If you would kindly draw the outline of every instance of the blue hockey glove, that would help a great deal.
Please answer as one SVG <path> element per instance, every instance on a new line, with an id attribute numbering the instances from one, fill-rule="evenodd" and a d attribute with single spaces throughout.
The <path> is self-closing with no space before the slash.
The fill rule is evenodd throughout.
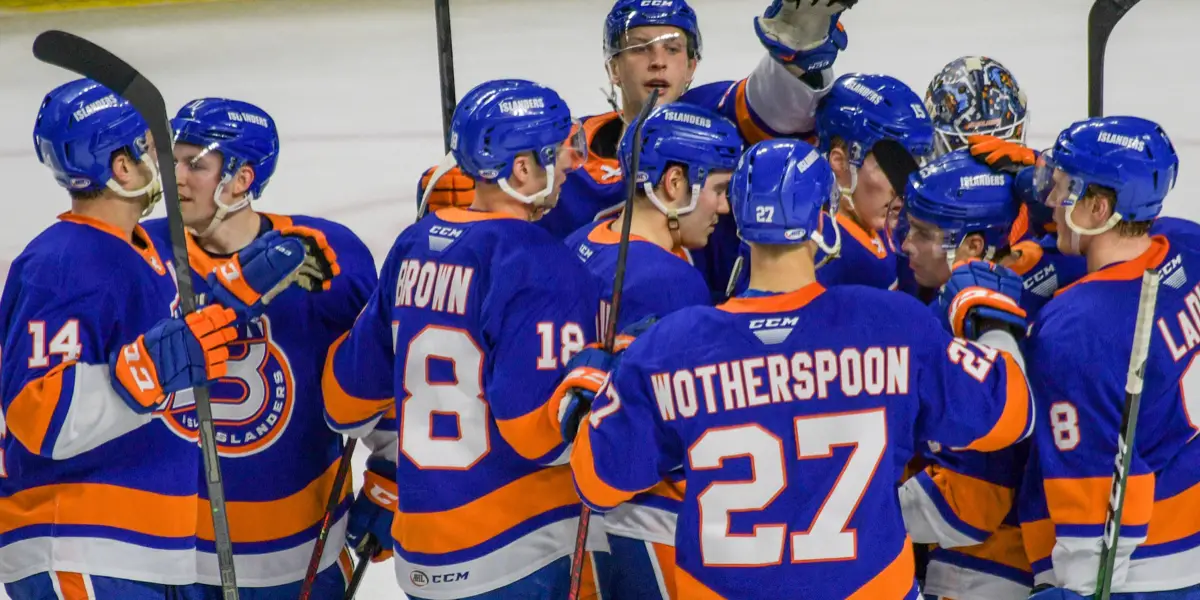
<path id="1" fill-rule="evenodd" d="M 1087 600 L 1089 598 L 1067 589 L 1044 586 L 1039 586 L 1034 589 L 1029 597 L 1032 600 Z"/>
<path id="2" fill-rule="evenodd" d="M 383 459 L 373 458 L 368 460 L 363 487 L 349 509 L 349 518 L 347 528 L 347 541 L 360 557 L 373 550 L 369 557 L 372 562 L 381 562 L 390 558 L 393 552 L 392 523 L 398 500 L 398 487 L 395 480 L 397 469 L 396 465 Z"/>
<path id="3" fill-rule="evenodd" d="M 818 72 L 832 66 L 839 52 L 847 47 L 847 37 L 843 26 L 838 22 L 841 12 L 855 4 L 858 0 L 773 0 L 763 16 L 755 18 L 754 23 L 756 34 L 771 56 L 797 74 Z"/>
<path id="4" fill-rule="evenodd" d="M 973 259 L 955 264 L 948 282 L 940 289 L 938 301 L 941 311 L 953 335 L 975 341 L 985 331 L 998 327 L 1008 329 L 1018 340 L 1024 337 L 1026 330 L 1026 311 L 1020 307 L 1018 301 L 1024 289 L 1022 279 L 1010 268 L 982 260 Z"/>
<path id="5" fill-rule="evenodd" d="M 183 318 L 170 318 L 161 320 L 145 333 L 109 356 L 110 373 L 114 390 L 138 413 L 150 413 L 165 400 L 168 394 L 203 385 L 209 381 L 224 376 L 229 355 L 226 345 L 237 338 L 237 331 L 228 325 L 236 318 L 233 310 L 215 305 L 194 312 Z"/>
<path id="6" fill-rule="evenodd" d="M 239 319 L 253 318 L 261 314 L 272 299 L 293 283 L 309 291 L 328 289 L 330 280 L 340 272 L 336 257 L 323 234 L 314 229 L 292 226 L 283 231 L 271 231 L 257 238 L 230 260 L 217 267 L 207 278 L 215 299 L 222 304 L 235 310 Z"/>

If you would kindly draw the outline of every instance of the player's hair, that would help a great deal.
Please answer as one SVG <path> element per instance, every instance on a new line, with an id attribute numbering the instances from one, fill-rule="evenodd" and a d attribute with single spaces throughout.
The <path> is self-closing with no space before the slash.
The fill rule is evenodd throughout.
<path id="1" fill-rule="evenodd" d="M 1153 220 L 1135 221 L 1121 220 L 1113 227 L 1120 237 L 1138 237 L 1148 235 L 1150 229 L 1153 224 Z M 1082 199 L 1085 203 L 1100 200 L 1106 201 L 1110 212 L 1116 207 L 1116 192 L 1111 188 L 1097 184 L 1089 184 Z"/>

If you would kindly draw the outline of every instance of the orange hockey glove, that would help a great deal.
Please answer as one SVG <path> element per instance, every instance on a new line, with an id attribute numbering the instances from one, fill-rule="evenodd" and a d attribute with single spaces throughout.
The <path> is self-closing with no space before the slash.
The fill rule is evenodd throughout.
<path id="1" fill-rule="evenodd" d="M 453 207 L 467 208 L 474 202 L 475 194 L 475 180 L 462 172 L 459 167 L 455 167 L 438 179 L 429 197 L 427 211 L 431 213 L 442 208 Z M 425 171 L 420 179 L 417 192 L 418 207 L 433 174 L 437 169 L 436 165 Z"/>
<path id="2" fill-rule="evenodd" d="M 970 152 L 975 159 L 997 170 L 1015 174 L 1023 168 L 1036 165 L 1037 161 L 1037 156 L 1035 152 L 1026 146 L 1018 142 L 987 135 L 973 135 L 967 137 Z"/>

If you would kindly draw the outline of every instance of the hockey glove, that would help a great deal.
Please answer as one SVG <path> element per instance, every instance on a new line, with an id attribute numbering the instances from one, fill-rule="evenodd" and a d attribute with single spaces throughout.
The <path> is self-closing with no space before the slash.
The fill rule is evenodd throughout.
<path id="1" fill-rule="evenodd" d="M 561 437 L 566 444 L 573 443 L 581 422 L 590 411 L 594 399 L 617 361 L 616 355 L 609 353 L 593 343 L 571 358 L 566 366 L 567 373 L 563 380 L 553 393 L 549 407 L 555 411 L 554 421 L 558 423 Z"/>
<path id="2" fill-rule="evenodd" d="M 396 511 L 398 498 L 398 488 L 395 480 L 397 471 L 396 465 L 383 459 L 373 458 L 368 460 L 363 487 L 349 509 L 349 516 L 347 528 L 347 540 L 349 544 L 361 558 L 369 558 L 373 562 L 382 562 L 391 557 L 393 552 L 393 538 L 391 534 L 393 516 Z M 370 556 L 363 556 L 370 551 Z"/>
<path id="3" fill-rule="evenodd" d="M 1056 588 L 1043 585 L 1035 588 L 1029 597 L 1030 600 L 1087 600 L 1091 597 L 1086 597 L 1070 590 L 1063 588 Z"/>
<path id="4" fill-rule="evenodd" d="M 969 151 L 976 160 L 987 165 L 993 169 L 1015 175 L 1024 168 L 1037 165 L 1037 155 L 1033 150 L 1018 142 L 987 135 L 973 135 L 968 137 Z"/>
<path id="5" fill-rule="evenodd" d="M 463 173 L 459 167 L 454 167 L 437 180 L 429 197 L 427 211 L 431 213 L 437 210 L 449 207 L 467 208 L 474 202 L 476 182 L 473 178 Z M 429 185 L 433 174 L 437 169 L 437 165 L 425 171 L 420 179 L 416 196 L 419 208 L 420 201 Z"/>
<path id="6" fill-rule="evenodd" d="M 659 320 L 657 316 L 652 315 L 644 318 L 626 327 L 621 333 L 617 335 L 614 341 L 614 353 L 619 353 L 624 351 L 636 338 L 649 329 Z"/>
<path id="7" fill-rule="evenodd" d="M 949 280 L 939 291 L 939 305 L 953 335 L 974 341 L 987 330 L 998 328 L 1008 329 L 1018 341 L 1024 337 L 1026 330 L 1026 311 L 1017 303 L 1024 289 L 1022 280 L 1012 269 L 983 260 L 973 259 L 955 264 Z"/>
<path id="8" fill-rule="evenodd" d="M 168 394 L 203 385 L 209 381 L 224 376 L 229 355 L 226 345 L 237 338 L 237 332 L 229 325 L 237 318 L 233 310 L 215 305 L 194 312 L 183 318 L 170 318 L 161 320 L 148 331 L 110 355 L 109 362 L 113 387 L 135 412 L 143 414 L 152 412 L 165 400 Z"/>
<path id="9" fill-rule="evenodd" d="M 847 47 L 847 38 L 844 28 L 838 21 L 841 12 L 855 4 L 858 0 L 773 0 L 763 16 L 754 18 L 755 30 L 761 42 L 773 58 L 797 75 L 819 72 L 832 66 L 839 52 Z"/>
<path id="10" fill-rule="evenodd" d="M 248 319 L 260 315 L 275 297 L 293 283 L 311 291 L 325 289 L 331 278 L 340 272 L 335 255 L 322 234 L 314 230 L 300 227 L 291 227 L 286 234 L 273 230 L 257 238 L 230 260 L 217 267 L 207 278 L 215 299 L 222 304 L 235 310 L 239 319 Z"/>

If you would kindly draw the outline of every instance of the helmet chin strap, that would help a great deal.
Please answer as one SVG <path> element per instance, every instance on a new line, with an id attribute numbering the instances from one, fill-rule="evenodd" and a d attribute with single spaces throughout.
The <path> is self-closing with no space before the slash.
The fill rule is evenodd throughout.
<path id="1" fill-rule="evenodd" d="M 527 217 L 530 222 L 535 221 L 551 209 L 546 206 L 546 200 L 553 191 L 555 176 L 555 165 L 551 164 L 544 167 L 547 179 L 546 186 L 541 190 L 529 195 L 522 194 L 511 187 L 507 178 L 502 178 L 496 181 L 501 190 L 511 197 L 531 207 Z M 429 187 L 432 188 L 432 182 Z"/>
<path id="2" fill-rule="evenodd" d="M 225 204 L 219 200 L 224 188 L 232 179 L 232 175 L 225 175 L 214 189 L 213 200 L 217 208 L 213 217 L 202 232 L 189 227 L 189 231 L 199 238 L 205 238 L 213 234 L 218 227 L 228 215 L 246 208 L 252 199 L 252 194 L 245 193 L 231 204 Z"/>
<path id="3" fill-rule="evenodd" d="M 691 198 L 688 206 L 681 208 L 669 207 L 659 199 L 652 185 L 647 181 L 642 184 L 644 193 L 654 206 L 667 217 L 669 230 L 672 238 L 673 249 L 676 250 L 682 247 L 683 242 L 680 230 L 680 218 L 694 211 L 697 206 L 701 189 L 701 184 L 695 183 L 691 185 Z"/>
<path id="4" fill-rule="evenodd" d="M 815 265 L 815 269 L 819 269 L 840 256 L 841 242 L 841 231 L 834 216 L 829 216 L 829 222 L 833 230 L 834 240 L 832 244 L 828 244 L 823 233 L 815 231 L 811 233 L 810 237 L 825 255 L 817 265 Z"/>
<path id="5" fill-rule="evenodd" d="M 124 198 L 133 199 L 145 196 L 144 205 L 141 215 L 142 218 L 149 216 L 155 206 L 163 197 L 162 181 L 158 170 L 148 154 L 143 154 L 139 159 L 139 163 L 145 164 L 151 173 L 150 180 L 146 185 L 135 190 L 126 190 L 113 179 L 109 179 L 106 183 L 106 187 L 111 191 Z"/>

